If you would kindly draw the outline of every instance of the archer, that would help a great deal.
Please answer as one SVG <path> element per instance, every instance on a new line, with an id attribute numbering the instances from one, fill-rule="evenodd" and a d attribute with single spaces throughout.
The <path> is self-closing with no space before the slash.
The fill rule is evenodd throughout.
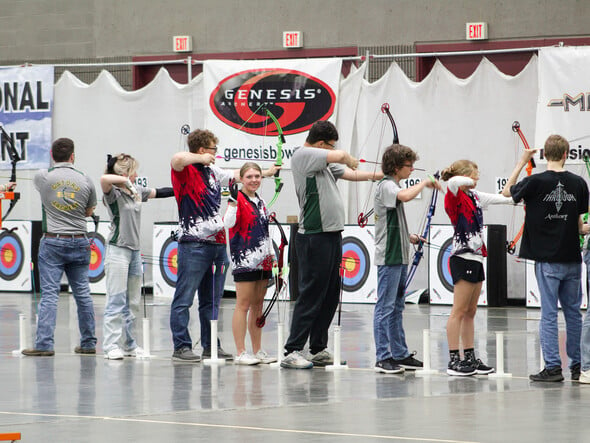
<path id="1" fill-rule="evenodd" d="M 426 242 L 425 238 L 416 234 L 409 234 L 405 213 L 404 204 L 416 198 L 424 188 L 432 188 L 436 191 L 442 189 L 437 179 L 424 180 L 404 190 L 400 186 L 400 181 L 409 178 L 414 168 L 418 156 L 411 148 L 398 144 L 393 144 L 385 150 L 381 163 L 384 177 L 377 186 L 374 205 L 375 219 L 375 263 L 378 268 L 378 294 L 374 312 L 374 335 L 376 346 L 376 358 L 375 371 L 382 373 L 402 373 L 405 369 L 414 370 L 424 365 L 409 352 L 403 327 L 402 316 L 405 304 L 406 277 L 410 260 L 410 243 L 417 244 Z"/>

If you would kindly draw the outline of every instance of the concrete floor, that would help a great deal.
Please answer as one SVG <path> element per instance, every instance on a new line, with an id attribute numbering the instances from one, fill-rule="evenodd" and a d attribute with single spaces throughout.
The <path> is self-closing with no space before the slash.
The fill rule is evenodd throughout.
<path id="1" fill-rule="evenodd" d="M 27 314 L 27 327 L 34 331 L 36 301 L 31 294 L 0 293 L 0 433 L 20 432 L 24 442 L 183 442 L 187 441 L 262 442 L 360 442 L 369 441 L 452 442 L 589 442 L 586 426 L 590 402 L 590 386 L 570 382 L 567 367 L 563 383 L 530 383 L 527 374 L 539 371 L 538 310 L 522 308 L 480 308 L 476 321 L 476 350 L 483 361 L 496 365 L 496 331 L 505 331 L 505 372 L 513 374 L 511 378 L 490 379 L 486 376 L 461 378 L 445 375 L 448 352 L 444 327 L 450 307 L 407 304 L 404 318 L 408 344 L 423 359 L 423 329 L 430 329 L 431 365 L 440 373 L 421 377 L 407 371 L 404 375 L 386 375 L 373 373 L 372 305 L 345 305 L 342 315 L 342 353 L 351 369 L 332 373 L 319 368 L 311 370 L 279 370 L 267 366 L 247 367 L 229 365 L 217 367 L 171 362 L 171 338 L 168 326 L 169 301 L 148 299 L 147 315 L 151 323 L 150 341 L 153 359 L 113 361 L 104 359 L 99 345 L 97 356 L 77 356 L 72 350 L 78 343 L 76 305 L 67 293 L 60 297 L 55 357 L 14 357 L 11 351 L 19 348 L 19 313 Z M 235 351 L 231 331 L 232 299 L 223 299 L 220 317 L 220 334 L 225 350 Z M 275 310 L 264 328 L 263 343 L 268 353 L 277 353 L 277 316 Z M 97 336 L 101 344 L 104 296 L 95 296 Z M 193 338 L 198 339 L 198 317 L 193 310 Z M 288 319 L 291 305 L 282 303 L 280 316 Z"/>

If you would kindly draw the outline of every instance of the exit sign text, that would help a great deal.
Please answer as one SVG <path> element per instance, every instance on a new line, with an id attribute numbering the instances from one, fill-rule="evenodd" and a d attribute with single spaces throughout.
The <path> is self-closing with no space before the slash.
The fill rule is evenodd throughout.
<path id="1" fill-rule="evenodd" d="M 483 22 L 479 22 L 475 23 L 466 23 L 466 40 L 484 40 L 488 39 L 487 23 Z"/>
<path id="2" fill-rule="evenodd" d="M 188 52 L 192 51 L 192 40 L 191 36 L 174 36 L 173 39 L 173 51 L 176 52 Z"/>
<path id="3" fill-rule="evenodd" d="M 283 33 L 283 48 L 299 48 L 303 47 L 303 37 L 301 31 L 287 31 Z"/>

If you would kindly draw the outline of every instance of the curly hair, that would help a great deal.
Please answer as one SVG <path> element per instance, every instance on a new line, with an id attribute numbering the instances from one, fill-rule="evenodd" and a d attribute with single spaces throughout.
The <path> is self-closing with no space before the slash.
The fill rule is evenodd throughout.
<path id="1" fill-rule="evenodd" d="M 449 167 L 442 170 L 441 175 L 442 180 L 447 181 L 451 178 L 455 176 L 470 176 L 473 172 L 478 170 L 478 167 L 476 163 L 470 160 L 462 159 L 463 160 L 458 160 L 452 163 Z"/>
<path id="2" fill-rule="evenodd" d="M 385 152 L 383 153 L 381 166 L 382 170 L 385 175 L 392 176 L 396 174 L 398 170 L 405 166 L 408 162 L 413 163 L 419 159 L 417 153 L 407 146 L 399 144 L 393 144 L 386 148 Z"/>
<path id="3" fill-rule="evenodd" d="M 188 135 L 187 142 L 189 149 L 190 153 L 198 153 L 199 148 L 209 148 L 212 142 L 217 145 L 218 139 L 210 130 L 204 130 L 198 129 L 193 131 Z"/>

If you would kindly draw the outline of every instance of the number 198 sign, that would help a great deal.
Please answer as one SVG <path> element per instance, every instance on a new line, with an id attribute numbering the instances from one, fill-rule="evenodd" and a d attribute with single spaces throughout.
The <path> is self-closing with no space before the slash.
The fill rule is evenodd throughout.
<path id="1" fill-rule="evenodd" d="M 421 182 L 423 180 L 422 179 L 415 177 L 410 177 L 410 178 L 402 180 L 400 180 L 400 185 L 402 189 L 407 189 Z M 422 191 L 414 198 L 417 199 L 421 199 L 422 195 Z"/>

